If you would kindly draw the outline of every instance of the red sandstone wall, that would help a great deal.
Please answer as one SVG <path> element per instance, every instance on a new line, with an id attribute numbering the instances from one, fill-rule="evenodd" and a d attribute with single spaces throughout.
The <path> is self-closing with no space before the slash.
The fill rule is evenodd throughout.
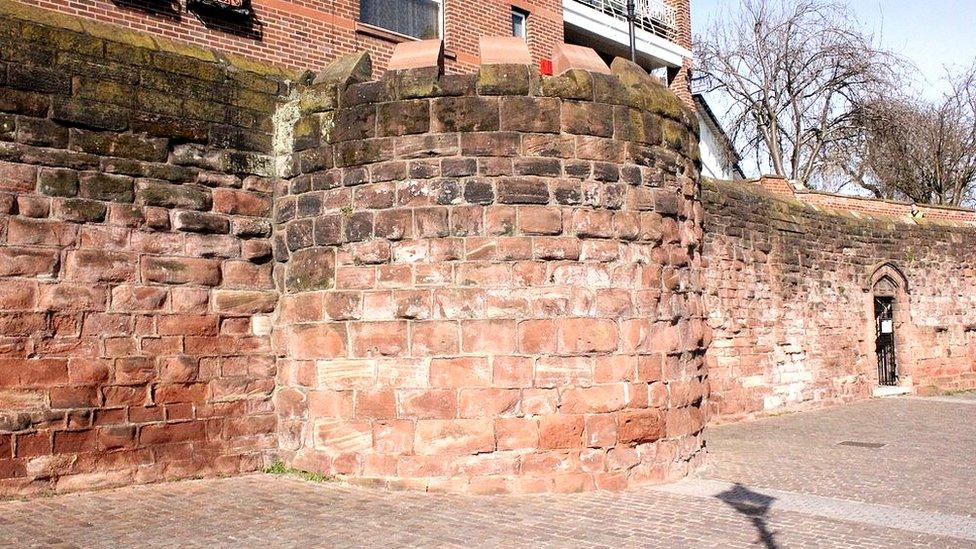
<path id="1" fill-rule="evenodd" d="M 336 97 L 327 86 L 310 90 L 294 136 L 301 172 L 280 186 L 276 200 L 276 278 L 283 293 L 275 334 L 280 366 L 276 399 L 282 455 L 295 467 L 398 485 L 479 492 L 615 489 L 634 483 L 682 476 L 701 454 L 704 337 L 698 272 L 702 209 L 697 200 L 697 141 L 689 124 L 695 120 L 677 98 L 640 70 L 621 68 L 621 78 L 582 71 L 540 80 L 532 67 L 499 65 L 482 68 L 479 75 L 432 76 L 420 70 L 348 87 Z"/>
<path id="2" fill-rule="evenodd" d="M 0 495 L 53 489 L 64 490 L 217 473 L 231 474 L 260 468 L 263 455 L 275 448 L 275 421 L 271 401 L 276 366 L 269 350 L 270 313 L 275 306 L 270 259 L 271 182 L 264 174 L 271 140 L 269 115 L 284 84 L 280 79 L 218 63 L 210 52 L 196 49 L 193 57 L 175 55 L 117 29 L 90 27 L 89 31 L 113 39 L 103 39 L 11 17 L 0 17 Z"/>
<path id="3" fill-rule="evenodd" d="M 0 0 L 0 4 L 40 7 L 93 20 L 111 23 L 156 36 L 162 36 L 185 44 L 213 48 L 250 59 L 292 68 L 316 70 L 340 56 L 365 50 L 370 52 L 378 69 L 384 68 L 395 44 L 405 38 L 359 23 L 359 0 L 313 0 L 306 2 L 290 0 L 251 0 L 256 14 L 250 24 L 235 23 L 226 18 L 201 16 L 186 11 L 185 0 L 94 0 L 86 2 L 69 2 L 53 0 Z M 511 34 L 511 7 L 515 5 L 529 12 L 528 41 L 535 58 L 549 57 L 554 44 L 563 40 L 561 1 L 554 0 L 445 0 L 445 45 L 448 55 L 448 66 L 450 71 L 468 71 L 477 66 L 479 36 L 502 36 Z"/>
<path id="4" fill-rule="evenodd" d="M 837 210 L 816 209 L 745 184 L 710 183 L 705 186 L 704 201 L 707 210 L 705 250 L 706 307 L 714 338 L 707 354 L 712 410 L 718 420 L 727 421 L 751 415 L 816 406 L 869 396 L 877 383 L 871 277 L 877 265 L 888 261 L 904 273 L 909 291 L 896 305 L 896 354 L 904 381 L 920 392 L 976 387 L 976 227 L 912 222 L 911 216 L 871 215 L 867 204 L 859 204 L 857 216 Z"/>

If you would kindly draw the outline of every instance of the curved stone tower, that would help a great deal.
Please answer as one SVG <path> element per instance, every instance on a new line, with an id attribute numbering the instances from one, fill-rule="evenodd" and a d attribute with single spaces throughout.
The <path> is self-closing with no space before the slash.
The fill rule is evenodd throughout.
<path id="1" fill-rule="evenodd" d="M 636 66 L 619 59 L 601 73 L 572 68 L 555 77 L 542 77 L 528 65 L 484 65 L 478 74 L 444 75 L 435 67 L 388 72 L 380 81 L 362 82 L 369 59 L 341 60 L 305 89 L 296 103 L 291 178 L 279 183 L 275 216 L 276 278 L 282 293 L 274 336 L 280 363 L 277 398 L 282 455 L 293 467 L 393 486 L 485 493 L 611 489 L 683 476 L 701 455 L 705 372 L 699 248 L 702 236 L 695 118 L 671 92 Z"/>

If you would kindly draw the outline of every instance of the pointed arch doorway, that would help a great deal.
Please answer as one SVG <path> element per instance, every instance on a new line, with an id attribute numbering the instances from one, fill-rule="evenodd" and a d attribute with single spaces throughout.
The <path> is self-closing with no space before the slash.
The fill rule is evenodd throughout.
<path id="1" fill-rule="evenodd" d="M 900 326 L 904 326 L 907 318 L 908 296 L 907 280 L 901 270 L 891 263 L 884 263 L 873 270 L 870 281 L 871 294 L 873 299 L 875 355 L 877 360 L 877 373 L 878 385 L 884 387 L 899 386 L 903 374 L 899 363 L 898 342 L 903 340 L 903 334 L 898 333 Z"/>

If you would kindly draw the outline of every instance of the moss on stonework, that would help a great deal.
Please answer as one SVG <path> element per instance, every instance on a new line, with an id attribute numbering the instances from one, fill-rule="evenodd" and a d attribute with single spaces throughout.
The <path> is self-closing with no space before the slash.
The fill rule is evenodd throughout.
<path id="1" fill-rule="evenodd" d="M 0 16 L 27 22 L 22 31 L 26 39 L 42 40 L 45 45 L 67 50 L 101 56 L 105 41 L 126 45 L 143 50 L 165 52 L 182 57 L 192 58 L 202 62 L 231 66 L 239 70 L 269 76 L 296 80 L 302 71 L 289 69 L 227 53 L 220 53 L 215 50 L 148 34 L 116 25 L 86 19 L 76 16 L 24 4 L 14 0 L 0 0 Z"/>

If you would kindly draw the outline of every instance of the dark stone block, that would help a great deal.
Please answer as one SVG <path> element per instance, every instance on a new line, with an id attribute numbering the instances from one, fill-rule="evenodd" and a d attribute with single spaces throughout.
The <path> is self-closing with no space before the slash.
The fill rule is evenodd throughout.
<path id="1" fill-rule="evenodd" d="M 270 152 L 272 148 L 272 136 L 269 134 L 261 133 L 245 130 L 238 127 L 214 124 L 210 130 L 210 144 L 215 147 L 245 151 L 266 152 Z"/>
<path id="2" fill-rule="evenodd" d="M 449 97 L 432 100 L 433 132 L 458 132 L 497 131 L 499 127 L 499 106 L 497 98 L 491 97 Z"/>
<path id="3" fill-rule="evenodd" d="M 425 133 L 430 130 L 430 103 L 426 100 L 402 100 L 378 105 L 376 115 L 378 136 L 394 136 Z"/>
<path id="4" fill-rule="evenodd" d="M 38 146 L 60 148 L 66 147 L 68 142 L 68 128 L 62 126 L 50 120 L 24 117 L 20 117 L 17 126 L 17 134 L 16 138 L 18 142 Z"/>
<path id="5" fill-rule="evenodd" d="M 518 175 L 555 176 L 561 175 L 561 163 L 559 159 L 555 158 L 543 158 L 517 158 L 514 162 L 514 171 Z"/>
<path id="6" fill-rule="evenodd" d="M 473 204 L 490 204 L 495 201 L 495 192 L 491 185 L 491 181 L 487 179 L 469 179 L 464 185 L 464 199 Z"/>
<path id="7" fill-rule="evenodd" d="M 59 217 L 67 221 L 82 223 L 98 223 L 104 221 L 107 211 L 107 207 L 104 203 L 96 201 L 83 199 L 66 199 L 61 203 L 59 211 Z"/>
<path id="8" fill-rule="evenodd" d="M 216 214 L 192 211 L 178 211 L 175 216 L 174 229 L 187 232 L 204 233 L 225 234 L 229 233 L 230 226 L 227 218 Z"/>
<path id="9" fill-rule="evenodd" d="M 287 225 L 286 232 L 286 240 L 289 251 L 295 251 L 312 246 L 314 241 L 313 232 L 313 219 L 301 219 L 292 222 Z"/>
<path id="10" fill-rule="evenodd" d="M 506 204 L 545 204 L 549 202 L 549 194 L 546 179 L 527 177 L 500 178 L 497 183 L 498 202 Z"/>
<path id="11" fill-rule="evenodd" d="M 44 168 L 39 171 L 37 191 L 40 193 L 49 196 L 72 197 L 77 195 L 78 191 L 78 176 L 76 171 L 65 169 L 48 169 Z"/>
<path id="12" fill-rule="evenodd" d="M 212 206 L 212 195 L 210 189 L 188 185 L 176 185 L 160 182 L 147 181 L 141 182 L 137 193 L 137 197 L 140 203 L 150 206 L 198 210 L 203 211 L 209 210 Z"/>
<path id="13" fill-rule="evenodd" d="M 560 100 L 553 98 L 515 97 L 502 97 L 500 104 L 500 129 L 508 131 L 516 131 L 546 133 L 560 133 Z"/>
<path id="14" fill-rule="evenodd" d="M 322 207 L 322 197 L 321 193 L 310 192 L 302 195 L 297 198 L 297 218 L 313 217 L 320 214 Z"/>
<path id="15" fill-rule="evenodd" d="M 49 110 L 51 102 L 49 97 L 38 93 L 26 92 L 4 88 L 0 88 L 0 111 L 22 114 L 29 116 L 40 117 L 46 116 Z"/>
<path id="16" fill-rule="evenodd" d="M 381 139 L 373 139 L 358 141 L 344 142 L 339 144 L 336 165 L 339 167 L 345 167 L 373 163 L 392 159 L 394 153 L 393 142 L 388 138 Z"/>
<path id="17" fill-rule="evenodd" d="M 373 230 L 373 214 L 370 212 L 357 212 L 345 218 L 345 240 L 351 242 L 356 242 L 366 240 L 372 236 Z"/>
<path id="18" fill-rule="evenodd" d="M 80 176 L 80 197 L 117 202 L 134 202 L 134 182 L 131 177 L 101 173 L 86 173 Z"/>
<path id="19" fill-rule="evenodd" d="M 200 142 L 206 142 L 209 136 L 209 127 L 205 123 L 185 118 L 180 118 L 153 113 L 136 112 L 132 114 L 131 127 L 134 132 L 146 133 L 151 136 L 178 139 L 183 141 Z"/>
<path id="20" fill-rule="evenodd" d="M 119 131 L 125 130 L 128 125 L 129 111 L 118 107 L 80 99 L 55 97 L 53 104 L 52 119 L 58 121 L 90 128 Z"/>
<path id="21" fill-rule="evenodd" d="M 444 158 L 441 162 L 441 174 L 445 177 L 461 177 L 473 175 L 477 173 L 477 160 L 473 158 Z"/>
<path id="22" fill-rule="evenodd" d="M 70 73 L 60 70 L 28 65 L 10 64 L 8 68 L 7 79 L 7 86 L 16 89 L 38 93 L 71 95 L 72 90 Z"/>
<path id="23" fill-rule="evenodd" d="M 327 136 L 329 143 L 336 143 L 346 141 L 370 138 L 376 136 L 376 107 L 372 103 L 353 107 L 344 108 L 336 112 L 333 130 Z"/>
<path id="24" fill-rule="evenodd" d="M 316 246 L 332 246 L 342 243 L 342 217 L 339 215 L 328 215 L 314 219 L 314 241 Z"/>

